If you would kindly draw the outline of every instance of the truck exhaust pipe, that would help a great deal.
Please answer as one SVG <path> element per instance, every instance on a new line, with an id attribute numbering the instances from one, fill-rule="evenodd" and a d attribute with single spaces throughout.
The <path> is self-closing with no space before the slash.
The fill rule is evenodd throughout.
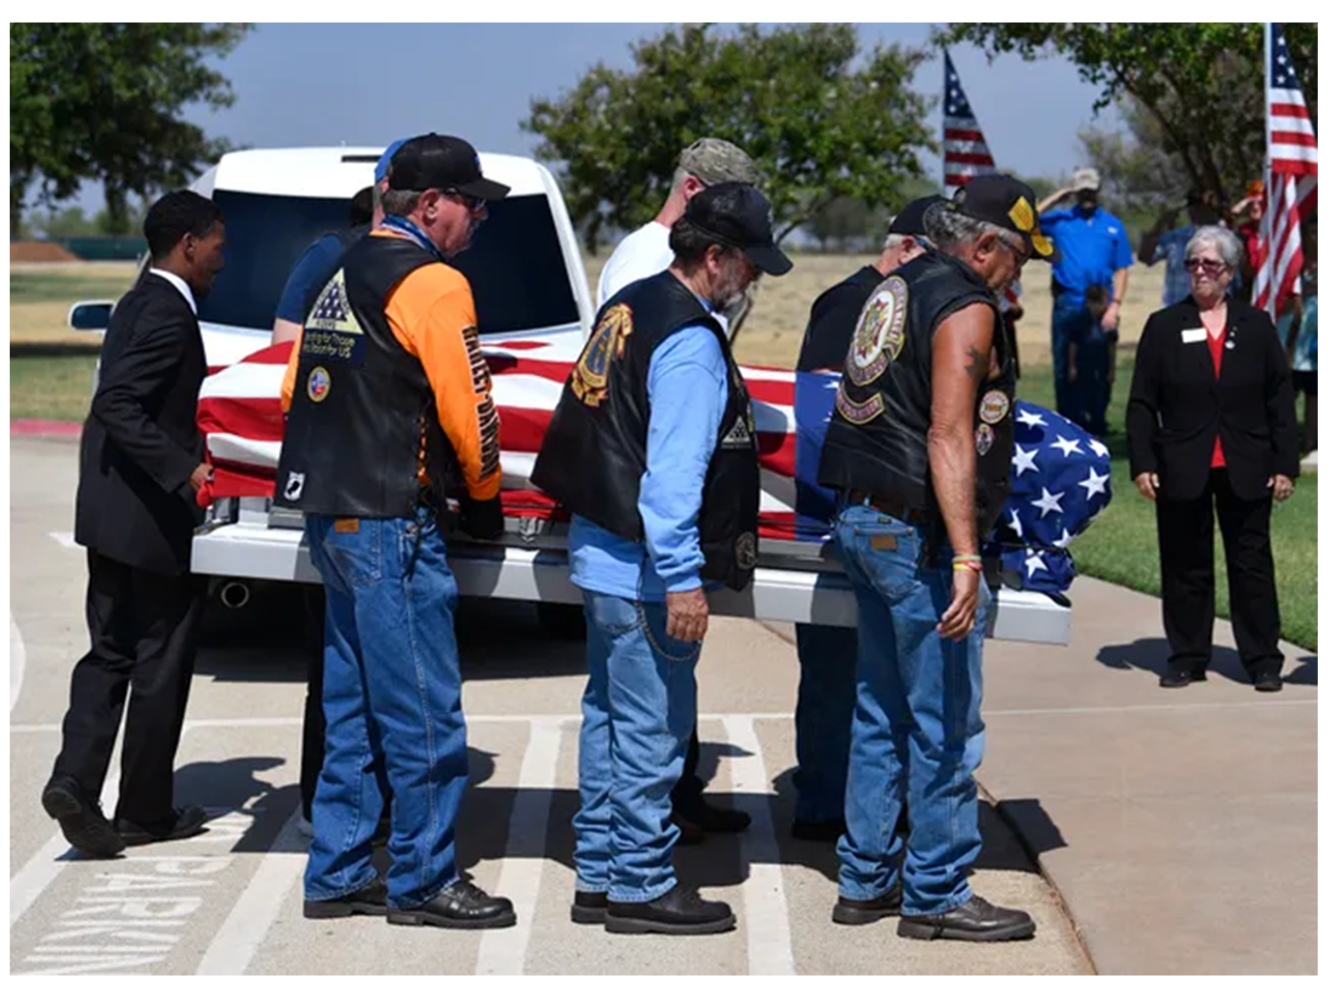
<path id="1" fill-rule="evenodd" d="M 219 597 L 224 607 L 230 610 L 240 610 L 248 604 L 251 598 L 251 591 L 248 585 L 240 581 L 229 581 L 220 588 Z"/>

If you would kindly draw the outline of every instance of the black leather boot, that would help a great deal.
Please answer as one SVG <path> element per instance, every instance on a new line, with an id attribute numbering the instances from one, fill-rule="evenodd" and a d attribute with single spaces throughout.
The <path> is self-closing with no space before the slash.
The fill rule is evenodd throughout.
<path id="1" fill-rule="evenodd" d="M 417 926 L 427 925 L 447 928 L 478 929 L 507 927 L 515 925 L 516 919 L 512 904 L 507 898 L 490 896 L 467 880 L 460 880 L 441 891 L 436 897 L 416 907 L 408 909 L 388 908 L 387 920 L 390 924 Z"/>
<path id="2" fill-rule="evenodd" d="M 303 906 L 303 916 L 308 919 L 321 919 L 342 918 L 357 915 L 383 916 L 387 914 L 387 888 L 383 877 L 378 877 L 369 884 L 347 895 L 329 900 L 305 900 Z"/>
<path id="3" fill-rule="evenodd" d="M 902 916 L 897 931 L 900 937 L 925 940 L 944 939 L 971 941 L 1004 941 L 1030 938 L 1035 933 L 1035 923 L 1027 912 L 995 906 L 976 894 L 967 902 L 947 912 L 923 916 Z"/>
<path id="4" fill-rule="evenodd" d="M 726 932 L 734 928 L 736 919 L 727 903 L 706 901 L 700 898 L 697 891 L 677 885 L 657 899 L 640 903 L 626 903 L 608 902 L 605 925 L 608 933 L 661 933 L 671 935 L 694 935 Z"/>

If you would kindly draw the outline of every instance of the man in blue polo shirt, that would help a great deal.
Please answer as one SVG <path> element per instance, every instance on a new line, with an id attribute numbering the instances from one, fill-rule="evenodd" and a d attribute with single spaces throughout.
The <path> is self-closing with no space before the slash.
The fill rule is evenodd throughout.
<path id="1" fill-rule="evenodd" d="M 1093 167 L 1075 170 L 1071 185 L 1048 196 L 1038 207 L 1040 229 L 1054 242 L 1058 255 L 1052 266 L 1052 352 L 1058 412 L 1094 435 L 1106 435 L 1106 414 L 1114 372 L 1114 352 L 1118 337 L 1119 312 L 1125 295 L 1133 254 L 1123 222 L 1099 206 L 1100 175 Z M 1098 319 L 1089 308 L 1089 303 L 1105 299 L 1107 307 Z M 1062 209 L 1050 208 L 1073 195 L 1075 205 Z M 1100 287 L 1097 295 L 1087 296 L 1092 287 Z"/>

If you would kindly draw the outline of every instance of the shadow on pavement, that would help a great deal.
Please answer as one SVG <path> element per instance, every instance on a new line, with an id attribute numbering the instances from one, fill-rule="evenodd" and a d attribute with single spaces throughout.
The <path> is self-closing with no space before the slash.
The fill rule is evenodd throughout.
<path id="1" fill-rule="evenodd" d="M 1167 641 L 1163 638 L 1141 638 L 1131 643 L 1104 646 L 1097 655 L 1098 662 L 1107 667 L 1118 670 L 1136 669 L 1152 673 L 1160 678 L 1166 672 L 1170 651 Z M 1235 648 L 1227 646 L 1215 646 L 1208 673 L 1210 678 L 1218 677 L 1246 686 L 1252 686 L 1252 680 L 1242 664 Z M 1296 685 L 1317 685 L 1317 656 L 1303 656 L 1293 670 L 1288 662 L 1284 681 Z"/>

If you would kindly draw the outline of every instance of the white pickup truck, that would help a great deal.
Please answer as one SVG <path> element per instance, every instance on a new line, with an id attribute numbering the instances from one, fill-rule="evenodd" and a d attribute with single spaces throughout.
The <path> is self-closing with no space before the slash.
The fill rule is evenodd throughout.
<path id="1" fill-rule="evenodd" d="M 268 344 L 276 304 L 292 263 L 311 240 L 344 225 L 350 196 L 371 182 L 379 148 L 247 150 L 228 154 L 191 186 L 223 207 L 227 229 L 226 267 L 199 311 L 210 370 L 234 363 Z M 506 200 L 493 204 L 472 248 L 454 262 L 472 282 L 483 345 L 539 345 L 542 360 L 574 362 L 588 334 L 595 314 L 577 238 L 556 181 L 545 167 L 527 158 L 482 153 L 483 171 L 512 189 Z M 254 580 L 318 583 L 303 541 L 299 513 L 277 507 L 265 498 L 226 498 L 216 502 L 193 544 L 193 571 L 220 579 L 223 602 L 241 602 Z M 582 595 L 567 579 L 565 526 L 545 518 L 507 518 L 508 533 L 496 543 L 479 543 L 459 534 L 449 545 L 450 563 L 463 595 L 538 602 L 547 622 L 566 622 Z M 763 538 L 753 585 L 745 591 L 717 590 L 709 598 L 715 613 L 771 620 L 855 626 L 855 599 L 828 543 Z M 1048 594 L 1002 587 L 991 623 L 992 637 L 1064 645 L 1070 636 L 1070 604 Z M 523 488 L 534 456 L 509 450 L 502 454 L 506 488 Z M 84 328 L 105 326 L 105 304 L 78 304 L 71 312 L 71 323 Z M 503 420 L 505 402 L 497 396 Z"/>

